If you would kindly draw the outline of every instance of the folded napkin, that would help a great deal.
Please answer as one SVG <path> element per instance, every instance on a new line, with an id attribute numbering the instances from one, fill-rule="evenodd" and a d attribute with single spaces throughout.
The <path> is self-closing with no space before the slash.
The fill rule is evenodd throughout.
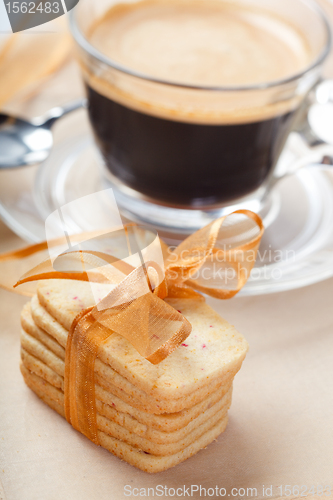
<path id="1" fill-rule="evenodd" d="M 0 108 L 17 94 L 23 90 L 34 91 L 38 90 L 38 85 L 48 76 L 58 70 L 71 53 L 72 42 L 65 18 L 60 18 L 44 25 L 43 31 L 34 29 L 23 32 L 10 35 L 2 35 L 0 38 Z"/>

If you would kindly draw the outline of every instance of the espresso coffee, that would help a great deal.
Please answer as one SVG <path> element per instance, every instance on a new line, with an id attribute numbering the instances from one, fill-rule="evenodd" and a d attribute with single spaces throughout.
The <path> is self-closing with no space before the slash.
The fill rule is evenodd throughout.
<path id="1" fill-rule="evenodd" d="M 269 178 L 292 126 L 299 101 L 288 96 L 278 100 L 270 94 L 270 90 L 237 91 L 233 89 L 278 81 L 289 77 L 305 69 L 311 60 L 311 52 L 303 36 L 296 28 L 265 10 L 249 8 L 235 2 L 207 0 L 181 1 L 148 0 L 137 3 L 117 4 L 92 27 L 89 37 L 90 43 L 120 67 L 110 79 L 86 70 L 86 80 L 89 102 L 89 113 L 94 132 L 107 166 L 114 178 L 142 194 L 159 201 L 179 206 L 183 205 L 196 207 L 227 203 L 247 195 L 259 188 Z M 145 80 L 122 72 L 120 68 L 126 68 L 145 77 Z M 222 95 L 217 88 L 230 88 Z M 164 81 L 176 85 L 164 85 Z"/>

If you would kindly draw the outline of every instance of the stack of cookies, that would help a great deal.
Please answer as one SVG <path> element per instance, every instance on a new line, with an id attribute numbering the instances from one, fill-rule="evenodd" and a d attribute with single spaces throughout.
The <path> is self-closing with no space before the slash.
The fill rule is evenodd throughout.
<path id="1" fill-rule="evenodd" d="M 141 356 L 127 340 L 117 334 L 112 334 L 106 342 L 101 345 L 95 365 L 95 386 L 98 434 L 100 444 L 120 458 L 146 472 L 157 472 L 165 470 L 185 460 L 206 446 L 225 430 L 227 423 L 227 413 L 231 403 L 233 377 L 240 368 L 248 347 L 243 337 L 203 301 L 196 299 L 166 299 L 170 304 L 187 318 L 192 326 L 192 332 L 183 344 L 158 365 L 153 365 Z M 21 370 L 26 383 L 46 404 L 64 416 L 64 387 L 65 351 L 68 332 L 76 315 L 88 307 L 95 304 L 95 297 L 103 298 L 106 294 L 105 285 L 59 280 L 51 280 L 40 284 L 37 294 L 22 310 L 21 354 L 22 360 Z"/>

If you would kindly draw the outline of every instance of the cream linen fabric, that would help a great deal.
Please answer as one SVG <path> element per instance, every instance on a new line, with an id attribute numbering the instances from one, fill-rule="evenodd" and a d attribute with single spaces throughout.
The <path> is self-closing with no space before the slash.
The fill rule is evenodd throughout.
<path id="1" fill-rule="evenodd" d="M 71 428 L 66 421 L 41 402 L 25 385 L 19 370 L 20 310 L 27 299 L 0 290 L 0 477 L 3 489 L 0 493 L 0 500 L 116 500 L 124 498 L 124 486 L 150 489 L 160 485 L 174 488 L 199 484 L 205 488 L 225 487 L 229 494 L 232 488 L 258 488 L 258 499 L 263 498 L 262 487 L 273 486 L 273 498 L 279 497 L 278 485 L 331 485 L 333 492 L 333 365 L 332 361 L 333 345 L 333 279 L 295 291 L 250 298 L 237 297 L 229 301 L 209 300 L 210 305 L 244 334 L 250 345 L 250 351 L 235 381 L 233 402 L 227 429 L 215 442 L 184 463 L 166 472 L 151 476 L 128 465 L 101 448 L 96 446 Z M 0 229 L 0 251 L 19 246 L 20 240 L 1 224 Z M 191 498 L 201 498 L 198 493 Z"/>

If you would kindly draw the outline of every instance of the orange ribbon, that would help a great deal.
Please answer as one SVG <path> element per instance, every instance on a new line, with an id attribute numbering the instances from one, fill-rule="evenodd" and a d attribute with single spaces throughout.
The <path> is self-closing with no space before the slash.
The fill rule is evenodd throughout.
<path id="1" fill-rule="evenodd" d="M 136 267 L 107 253 L 93 250 L 76 250 L 62 253 L 53 262 L 49 259 L 36 266 L 22 277 L 15 286 L 43 279 L 70 279 L 113 284 L 113 288 L 95 307 L 91 307 L 76 316 L 69 332 L 66 347 L 64 391 L 66 419 L 78 430 L 98 445 L 95 397 L 94 366 L 99 346 L 116 332 L 128 340 L 144 358 L 155 364 L 159 363 L 178 347 L 191 332 L 191 325 L 184 316 L 162 299 L 167 298 L 190 298 L 205 300 L 196 290 L 221 299 L 231 298 L 244 286 L 254 265 L 257 252 L 264 229 L 260 217 L 249 211 L 241 210 L 217 220 L 188 237 L 173 251 L 168 253 L 162 265 L 159 259 L 145 259 Z M 25 259 L 29 262 L 46 249 L 46 242 L 1 256 L 0 263 L 13 265 Z M 150 255 L 156 255 L 156 239 L 150 247 Z M 129 230 L 136 226 L 130 225 L 125 229 L 127 239 Z M 164 243 L 160 242 L 165 254 L 168 249 Z M 62 268 L 62 271 L 54 270 L 54 266 Z"/>

